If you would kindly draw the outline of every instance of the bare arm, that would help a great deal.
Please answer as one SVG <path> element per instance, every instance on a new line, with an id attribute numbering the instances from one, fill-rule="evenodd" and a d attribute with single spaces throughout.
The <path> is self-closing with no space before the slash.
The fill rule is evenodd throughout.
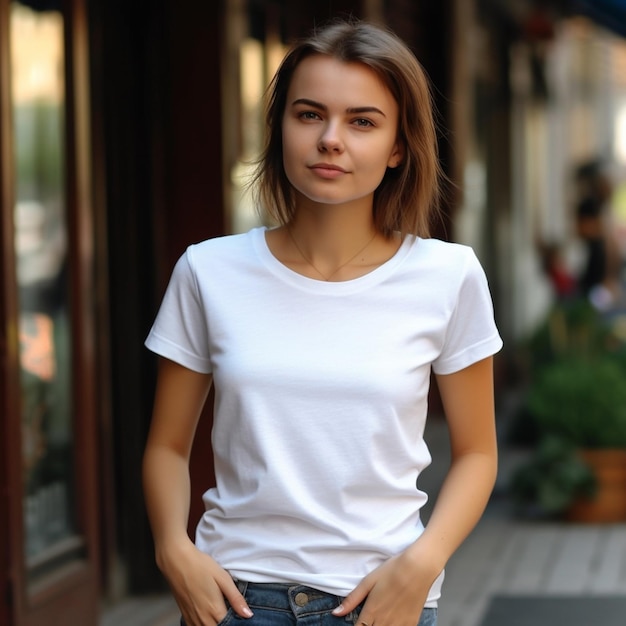
<path id="1" fill-rule="evenodd" d="M 343 602 L 335 614 L 344 616 L 367 597 L 360 619 L 365 623 L 381 626 L 414 626 L 418 621 L 430 588 L 448 560 L 474 527 L 483 513 L 494 485 L 497 469 L 497 447 L 496 442 L 492 360 L 491 356 L 455 374 L 437 377 L 450 434 L 452 455 L 451 464 L 427 527 L 419 539 L 401 554 L 389 560 L 365 578 Z"/>
<path id="2" fill-rule="evenodd" d="M 198 421 L 212 383 L 211 376 L 195 372 L 164 358 L 160 362 L 152 421 L 143 461 L 143 481 L 146 504 L 154 538 L 157 563 L 168 580 L 188 626 L 213 626 L 223 618 L 226 612 L 225 596 L 236 612 L 245 618 L 251 616 L 250 610 L 228 574 L 213 559 L 197 550 L 187 535 L 187 528 L 190 500 L 189 458 Z"/>
<path id="3" fill-rule="evenodd" d="M 455 374 L 437 377 L 438 384 L 450 433 L 451 455 L 451 465 L 422 538 L 439 556 L 442 567 L 473 529 L 484 511 L 493 488 L 497 472 L 497 450 L 493 382 L 493 358 L 487 358 Z"/>

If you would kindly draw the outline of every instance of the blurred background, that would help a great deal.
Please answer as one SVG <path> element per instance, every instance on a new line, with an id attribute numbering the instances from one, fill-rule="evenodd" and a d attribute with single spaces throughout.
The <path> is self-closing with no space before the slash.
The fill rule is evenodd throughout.
<path id="1" fill-rule="evenodd" d="M 430 75 L 440 124 L 440 153 L 450 182 L 436 236 L 473 246 L 487 272 L 505 348 L 496 358 L 496 378 L 503 469 L 494 498 L 505 503 L 505 518 L 533 522 L 625 524 L 626 466 L 626 307 L 624 261 L 626 254 L 626 2 L 620 0 L 329 0 L 321 2 L 275 0 L 0 0 L 0 625 L 98 624 L 103 612 L 166 589 L 154 565 L 152 542 L 141 495 L 140 465 L 151 409 L 156 364 L 143 345 L 174 263 L 190 242 L 252 228 L 260 219 L 244 189 L 249 166 L 263 142 L 262 94 L 289 42 L 331 17 L 353 15 L 390 26 L 410 45 Z M 208 407 L 192 458 L 194 500 L 191 527 L 201 512 L 200 494 L 208 486 L 210 411 Z M 440 407 L 435 389 L 431 399 L 434 446 L 439 444 Z"/>

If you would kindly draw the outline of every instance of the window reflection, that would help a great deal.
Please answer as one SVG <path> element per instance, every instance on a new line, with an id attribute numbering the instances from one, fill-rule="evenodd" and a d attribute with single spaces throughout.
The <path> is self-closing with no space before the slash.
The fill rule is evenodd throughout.
<path id="1" fill-rule="evenodd" d="M 53 554 L 57 559 L 63 551 L 58 548 L 74 534 L 73 495 L 73 449 L 71 390 L 71 341 L 68 316 L 69 300 L 66 271 L 67 253 L 67 228 L 65 211 L 64 156 L 64 73 L 63 20 L 60 10 L 53 10 L 55 2 L 46 2 L 47 11 L 38 11 L 20 2 L 12 2 L 10 15 L 12 111 L 14 125 L 15 203 L 14 217 L 17 278 L 20 311 L 19 324 L 21 383 L 25 555 L 30 566 L 49 563 Z"/>
<path id="2" fill-rule="evenodd" d="M 251 37 L 245 38 L 240 44 L 239 54 L 240 60 L 239 72 L 240 80 L 239 88 L 241 115 L 239 122 L 242 141 L 242 148 L 238 159 L 231 170 L 231 183 L 233 212 L 231 225 L 233 232 L 244 232 L 258 225 L 260 221 L 259 210 L 254 206 L 252 196 L 248 187 L 249 182 L 255 171 L 254 164 L 262 149 L 263 143 L 263 96 L 269 80 L 278 67 L 287 49 L 277 38 L 268 32 L 264 43 Z"/>

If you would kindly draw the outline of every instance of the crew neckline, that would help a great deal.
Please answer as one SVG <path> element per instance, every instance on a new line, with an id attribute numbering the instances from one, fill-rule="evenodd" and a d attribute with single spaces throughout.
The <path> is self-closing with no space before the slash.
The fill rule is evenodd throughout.
<path id="1" fill-rule="evenodd" d="M 324 281 L 308 277 L 293 270 L 277 259 L 271 251 L 267 243 L 266 234 L 269 229 L 264 225 L 251 230 L 250 233 L 255 250 L 266 267 L 275 275 L 285 282 L 300 289 L 321 294 L 340 295 L 361 291 L 379 283 L 389 277 L 404 260 L 419 240 L 415 235 L 406 235 L 397 251 L 388 260 L 369 272 L 353 279 L 342 281 Z"/>

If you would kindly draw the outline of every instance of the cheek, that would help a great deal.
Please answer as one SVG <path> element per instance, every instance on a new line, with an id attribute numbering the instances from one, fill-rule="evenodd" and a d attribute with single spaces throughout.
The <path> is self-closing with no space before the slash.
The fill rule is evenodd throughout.
<path id="1" fill-rule="evenodd" d="M 283 157 L 286 165 L 286 163 L 290 160 L 297 154 L 297 142 L 294 141 L 292 135 L 289 131 L 288 125 L 283 125 L 282 142 Z"/>
<path id="2" fill-rule="evenodd" d="M 285 139 L 285 136 L 283 132 L 282 145 L 282 162 L 283 168 L 289 177 L 289 164 L 292 160 L 292 154 L 291 147 L 288 140 Z"/>
<path id="3" fill-rule="evenodd" d="M 294 151 L 294 146 L 287 141 L 283 141 L 283 157 L 282 155 L 283 163 L 283 168 L 286 176 L 289 182 L 293 184 L 293 180 L 295 168 L 296 158 L 296 154 Z"/>
<path id="4" fill-rule="evenodd" d="M 289 124 L 283 124 L 282 144 L 283 160 L 283 166 L 286 176 L 293 185 L 293 176 L 297 171 L 297 167 L 305 158 L 305 150 L 304 141 L 295 136 L 293 132 L 289 133 Z"/>
<path id="5" fill-rule="evenodd" d="M 375 158 L 368 158 L 366 162 L 362 163 L 362 169 L 372 176 L 382 180 L 382 178 L 387 170 L 389 162 L 389 153 L 382 147 L 376 151 L 372 151 L 373 154 L 377 154 Z"/>

